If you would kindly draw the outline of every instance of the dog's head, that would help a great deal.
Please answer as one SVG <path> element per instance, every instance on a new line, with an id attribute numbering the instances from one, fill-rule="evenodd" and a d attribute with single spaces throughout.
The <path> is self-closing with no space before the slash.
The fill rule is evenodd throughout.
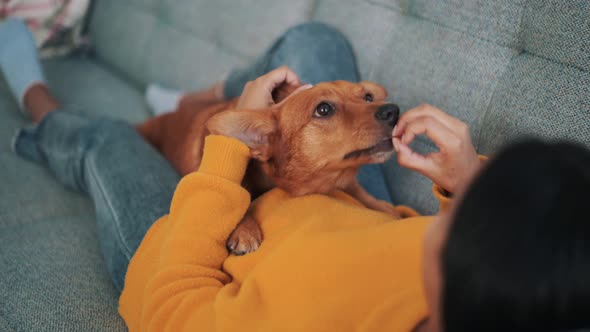
<path id="1" fill-rule="evenodd" d="M 399 118 L 399 108 L 394 104 L 384 102 L 387 95 L 386 89 L 377 84 L 369 82 L 353 83 L 341 81 L 323 83 L 289 97 L 271 108 L 259 110 L 232 110 L 219 113 L 209 120 L 208 128 L 215 128 L 214 132 L 223 133 L 241 140 L 251 148 L 252 157 L 260 161 L 263 169 L 276 185 L 288 191 L 301 193 L 322 192 L 330 191 L 330 185 L 321 185 L 322 188 L 308 188 L 301 190 L 302 184 L 320 183 L 332 181 L 331 190 L 338 188 L 338 177 L 346 171 L 355 173 L 361 164 L 385 162 L 392 154 L 392 130 Z"/>

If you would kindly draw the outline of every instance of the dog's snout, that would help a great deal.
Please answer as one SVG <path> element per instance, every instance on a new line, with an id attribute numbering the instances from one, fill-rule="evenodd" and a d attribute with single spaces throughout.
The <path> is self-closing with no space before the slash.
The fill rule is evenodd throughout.
<path id="1" fill-rule="evenodd" d="M 380 106 L 375 113 L 375 117 L 377 121 L 389 127 L 393 128 L 397 122 L 399 117 L 400 110 L 398 106 L 394 104 L 385 104 Z"/>

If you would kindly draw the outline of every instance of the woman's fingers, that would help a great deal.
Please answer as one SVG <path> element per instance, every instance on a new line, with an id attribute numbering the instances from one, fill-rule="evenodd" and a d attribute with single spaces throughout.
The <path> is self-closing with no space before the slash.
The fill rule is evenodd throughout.
<path id="1" fill-rule="evenodd" d="M 402 115 L 399 120 L 394 130 L 393 136 L 397 136 L 402 135 L 408 123 L 414 121 L 414 119 L 427 116 L 436 118 L 438 120 L 449 128 L 456 131 L 462 129 L 467 126 L 463 122 L 456 118 L 431 105 L 427 104 L 423 104 L 419 106 L 410 110 Z"/>
<path id="2" fill-rule="evenodd" d="M 398 161 L 401 166 L 415 170 L 429 178 L 435 183 L 450 192 L 454 192 L 460 184 L 465 183 L 480 163 L 472 143 L 467 125 L 437 109 L 427 107 L 425 108 L 418 108 L 407 113 L 410 116 L 405 116 L 402 123 L 394 130 L 393 137 L 394 148 L 398 153 Z M 422 155 L 411 150 L 408 145 L 419 135 L 425 135 L 433 141 L 440 151 L 426 155 Z"/>
<path id="3" fill-rule="evenodd" d="M 258 78 L 256 81 L 259 81 L 270 94 L 275 88 L 284 83 L 292 86 L 297 87 L 301 85 L 300 79 L 298 77 L 291 69 L 286 66 L 282 66 Z"/>
<path id="4" fill-rule="evenodd" d="M 402 145 L 409 145 L 414 140 L 416 136 L 423 134 L 433 141 L 440 150 L 445 150 L 457 144 L 459 139 L 450 128 L 446 126 L 437 118 L 430 116 L 424 116 L 412 119 L 406 126 L 401 136 L 398 137 Z"/>
<path id="5" fill-rule="evenodd" d="M 422 155 L 411 150 L 411 148 L 404 144 L 400 142 L 400 138 L 394 138 L 394 146 L 397 153 L 397 157 L 399 165 L 406 168 L 414 170 L 427 176 L 437 171 L 437 165 L 433 159 L 431 155 Z"/>
<path id="6" fill-rule="evenodd" d="M 309 89 L 313 87 L 313 85 L 311 84 L 306 84 L 299 87 L 285 98 L 277 105 L 280 105 L 282 104 L 292 97 L 301 92 Z"/>
<path id="7" fill-rule="evenodd" d="M 282 84 L 287 84 L 297 89 L 301 84 L 297 75 L 286 66 L 282 66 L 246 84 L 237 104 L 237 109 L 257 109 L 269 107 L 273 105 L 274 101 L 272 97 L 272 93 L 276 88 Z"/>

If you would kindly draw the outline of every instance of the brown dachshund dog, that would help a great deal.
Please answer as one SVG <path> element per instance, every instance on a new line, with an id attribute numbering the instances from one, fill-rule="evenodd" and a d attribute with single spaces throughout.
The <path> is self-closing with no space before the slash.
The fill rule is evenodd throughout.
<path id="1" fill-rule="evenodd" d="M 387 91 L 378 84 L 369 82 L 353 83 L 341 81 L 322 83 L 294 95 L 281 102 L 290 92 L 279 88 L 275 96 L 277 104 L 267 109 L 255 110 L 234 110 L 238 100 L 212 104 L 193 102 L 188 98 L 182 101 L 177 111 L 150 119 L 138 128 L 141 134 L 153 145 L 184 175 L 198 169 L 202 155 L 204 138 L 211 133 L 220 134 L 238 138 L 250 147 L 252 157 L 242 184 L 251 194 L 253 199 L 276 186 L 295 196 L 328 193 L 339 189 L 356 198 L 368 208 L 388 213 L 399 219 L 398 214 L 392 205 L 376 199 L 362 188 L 356 180 L 357 171 L 361 165 L 371 163 L 382 163 L 392 155 L 392 130 L 399 117 L 399 109 L 396 105 L 385 102 Z M 256 221 L 247 213 L 229 238 L 227 244 L 229 250 L 238 255 L 256 250 L 262 240 L 262 235 Z"/>

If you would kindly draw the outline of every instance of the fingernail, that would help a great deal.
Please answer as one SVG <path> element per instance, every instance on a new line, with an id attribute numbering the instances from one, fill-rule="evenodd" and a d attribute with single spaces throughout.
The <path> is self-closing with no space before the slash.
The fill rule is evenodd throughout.
<path id="1" fill-rule="evenodd" d="M 395 151 L 398 152 L 399 152 L 399 139 L 397 138 L 393 138 L 392 141 L 394 148 Z"/>
<path id="2" fill-rule="evenodd" d="M 398 127 L 397 125 L 395 126 L 394 127 L 392 132 L 392 136 L 394 136 L 394 138 L 397 134 Z"/>
<path id="3" fill-rule="evenodd" d="M 305 84 L 303 87 L 303 89 L 309 89 L 313 87 L 313 84 Z"/>

